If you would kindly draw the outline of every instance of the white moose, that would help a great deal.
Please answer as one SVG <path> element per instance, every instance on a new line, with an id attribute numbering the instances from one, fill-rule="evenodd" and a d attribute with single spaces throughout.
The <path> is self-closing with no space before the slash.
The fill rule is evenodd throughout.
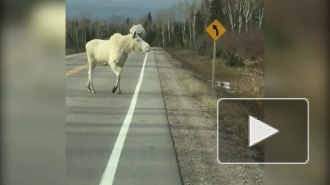
<path id="1" fill-rule="evenodd" d="M 86 45 L 86 51 L 88 62 L 88 73 L 87 90 L 93 93 L 95 93 L 92 81 L 92 77 L 93 71 L 97 64 L 101 64 L 108 63 L 113 71 L 117 77 L 116 83 L 112 90 L 112 93 L 118 92 L 118 94 L 121 94 L 120 83 L 120 79 L 123 68 L 128 56 L 128 54 L 134 51 L 138 51 L 149 52 L 150 48 L 149 44 L 147 43 L 137 35 L 136 31 L 130 34 L 124 36 L 118 33 L 111 36 L 109 40 L 104 40 L 96 39 L 89 41 Z"/>

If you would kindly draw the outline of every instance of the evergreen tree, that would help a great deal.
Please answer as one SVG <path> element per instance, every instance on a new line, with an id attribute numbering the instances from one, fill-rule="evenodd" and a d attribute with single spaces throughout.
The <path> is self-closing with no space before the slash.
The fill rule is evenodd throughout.
<path id="1" fill-rule="evenodd" d="M 225 17 L 222 11 L 222 0 L 212 0 L 211 2 L 210 9 L 211 17 L 211 21 L 215 20 L 216 19 L 222 23 L 224 23 L 225 19 Z"/>
<path id="2" fill-rule="evenodd" d="M 148 19 L 151 23 L 152 20 L 152 17 L 150 12 L 149 11 L 147 21 Z"/>
<path id="3" fill-rule="evenodd" d="M 148 30 L 148 28 L 149 30 L 152 23 L 152 17 L 150 12 L 149 11 L 146 22 L 144 23 L 143 27 Z"/>
<path id="4" fill-rule="evenodd" d="M 152 29 L 152 17 L 150 12 L 149 11 L 147 18 L 147 19 L 144 24 L 143 26 L 146 31 L 146 36 L 145 41 L 150 44 L 151 43 L 155 42 L 154 41 L 155 33 Z"/>
<path id="5" fill-rule="evenodd" d="M 204 22 L 201 11 L 198 11 L 196 14 L 196 33 L 199 34 L 203 33 L 204 31 Z"/>
<path id="6" fill-rule="evenodd" d="M 125 33 L 125 34 L 129 32 L 131 25 L 130 24 L 130 20 L 128 17 L 126 20 L 126 25 L 125 23 L 123 33 Z"/>

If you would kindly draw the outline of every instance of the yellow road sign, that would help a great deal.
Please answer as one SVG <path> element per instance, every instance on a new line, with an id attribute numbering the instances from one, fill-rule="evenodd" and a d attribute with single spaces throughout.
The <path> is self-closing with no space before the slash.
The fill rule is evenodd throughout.
<path id="1" fill-rule="evenodd" d="M 218 40 L 226 31 L 226 30 L 223 26 L 218 20 L 214 20 L 206 29 L 206 31 L 214 41 Z"/>

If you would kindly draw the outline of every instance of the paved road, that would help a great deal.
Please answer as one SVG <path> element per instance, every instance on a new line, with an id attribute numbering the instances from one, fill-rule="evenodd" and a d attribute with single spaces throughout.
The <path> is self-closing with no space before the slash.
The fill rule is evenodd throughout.
<path id="1" fill-rule="evenodd" d="M 162 184 L 171 185 L 181 184 L 178 166 L 168 125 L 166 114 L 154 52 L 150 52 L 145 60 L 145 53 L 137 53 L 130 55 L 125 65 L 122 76 L 121 87 L 124 95 L 112 94 L 111 91 L 116 79 L 109 66 L 96 66 L 93 78 L 95 94 L 86 91 L 87 73 L 87 67 L 80 67 L 86 64 L 85 54 L 67 57 L 66 62 L 66 155 L 66 184 L 71 185 L 97 185 L 101 184 L 138 185 L 158 185 Z M 144 59 L 145 61 L 144 71 L 140 80 Z M 138 81 L 142 82 L 139 89 Z"/>

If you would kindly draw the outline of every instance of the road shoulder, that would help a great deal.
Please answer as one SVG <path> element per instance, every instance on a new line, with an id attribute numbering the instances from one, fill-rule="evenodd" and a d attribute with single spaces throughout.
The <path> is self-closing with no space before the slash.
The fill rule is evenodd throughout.
<path id="1" fill-rule="evenodd" d="M 165 56 L 166 51 L 158 51 L 154 53 L 160 77 L 163 94 L 167 110 L 168 118 L 178 160 L 184 184 L 263 184 L 263 168 L 259 165 L 221 165 L 217 163 L 216 150 L 216 142 L 217 138 L 216 127 L 216 118 L 208 113 L 206 108 L 197 100 L 196 96 L 189 92 L 186 86 L 182 81 L 182 77 L 185 70 L 176 67 L 178 62 L 174 60 L 167 60 Z M 222 143 L 224 147 L 231 143 Z"/>

